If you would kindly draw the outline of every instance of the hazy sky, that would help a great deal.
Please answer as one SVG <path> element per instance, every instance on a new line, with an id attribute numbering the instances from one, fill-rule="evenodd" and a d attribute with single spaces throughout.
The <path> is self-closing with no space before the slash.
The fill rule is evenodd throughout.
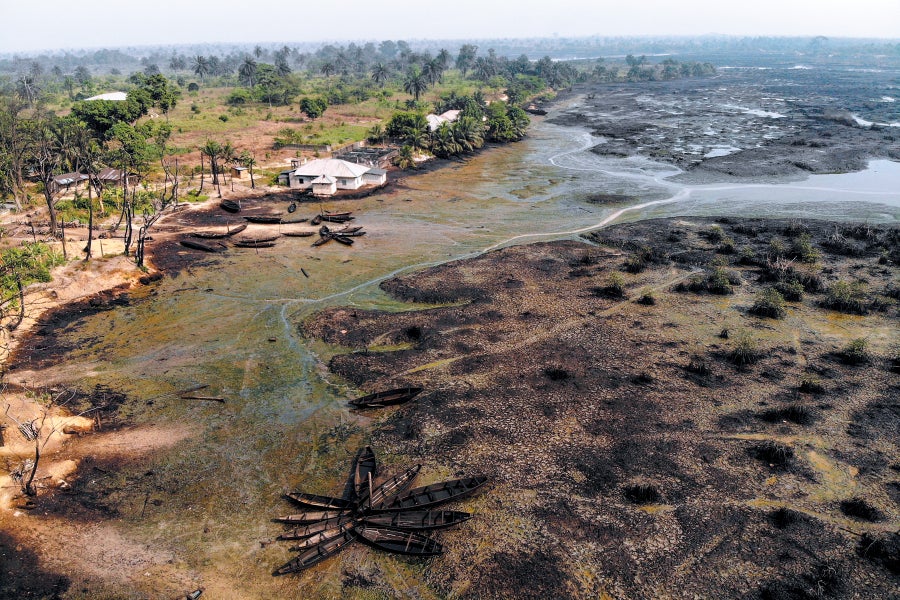
<path id="1" fill-rule="evenodd" d="M 444 2 L 399 0 L 311 0 L 285 1 L 159 0 L 147 3 L 134 0 L 0 0 L 0 52 L 30 51 L 45 49 L 201 42 L 282 42 L 403 39 L 437 39 L 664 34 L 684 35 L 713 33 L 743 35 L 824 35 L 834 37 L 900 37 L 900 0 L 448 0 Z"/>

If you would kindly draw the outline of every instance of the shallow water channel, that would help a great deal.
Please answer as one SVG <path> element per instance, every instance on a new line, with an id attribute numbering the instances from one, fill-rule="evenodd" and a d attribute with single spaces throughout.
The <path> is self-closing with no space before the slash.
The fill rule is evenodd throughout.
<path id="1" fill-rule="evenodd" d="M 123 466 L 126 472 L 154 472 L 151 478 L 113 495 L 122 518 L 115 523 L 125 536 L 170 551 L 175 561 L 150 570 L 170 586 L 206 585 L 214 597 L 228 597 L 224 590 L 245 590 L 239 597 L 269 597 L 270 571 L 287 558 L 286 544 L 261 547 L 259 542 L 278 534 L 268 518 L 291 509 L 279 498 L 283 490 L 300 487 L 315 493 L 335 492 L 360 436 L 341 437 L 341 423 L 360 423 L 344 409 L 346 400 L 360 393 L 328 375 L 318 356 L 328 348 L 311 347 L 296 334 L 298 322 L 311 313 L 333 304 L 392 310 L 404 308 L 381 293 L 377 283 L 395 274 L 472 255 L 502 245 L 571 237 L 609 222 L 678 215 L 796 216 L 895 222 L 900 218 L 900 164 L 875 160 L 864 173 L 813 176 L 802 182 L 688 185 L 667 179 L 679 172 L 673 167 L 639 158 L 611 159 L 587 151 L 596 142 L 583 130 L 536 122 L 527 141 L 487 151 L 468 161 L 408 179 L 406 184 L 381 195 L 332 205 L 352 209 L 369 233 L 350 248 L 335 244 L 310 249 L 308 238 L 283 238 L 274 249 L 231 251 L 211 266 L 197 266 L 138 293 L 129 306 L 88 317 L 68 334 L 76 350 L 58 368 L 84 389 L 99 383 L 127 392 L 133 400 L 122 412 L 133 424 L 191 425 L 194 435 L 170 449 Z M 147 398 L 200 383 L 210 384 L 209 393 L 228 398 L 225 404 L 164 397 L 147 404 Z M 592 202 L 600 194 L 619 194 L 635 199 L 619 206 Z"/>

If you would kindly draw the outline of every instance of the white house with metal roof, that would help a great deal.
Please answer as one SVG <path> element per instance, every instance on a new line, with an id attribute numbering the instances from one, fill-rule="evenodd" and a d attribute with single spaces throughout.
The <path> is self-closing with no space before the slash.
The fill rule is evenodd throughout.
<path id="1" fill-rule="evenodd" d="M 361 165 L 338 159 L 317 159 L 308 162 L 289 173 L 288 184 L 291 189 L 310 189 L 317 194 L 330 195 L 340 189 L 347 190 L 354 190 L 366 185 L 380 185 L 386 182 L 386 171 Z"/>

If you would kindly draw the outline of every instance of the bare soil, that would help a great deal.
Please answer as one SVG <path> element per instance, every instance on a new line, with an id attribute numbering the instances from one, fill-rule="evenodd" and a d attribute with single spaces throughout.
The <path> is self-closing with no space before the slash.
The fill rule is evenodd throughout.
<path id="1" fill-rule="evenodd" d="M 440 537 L 448 552 L 425 567 L 422 577 L 433 595 L 472 598 L 618 597 L 814 598 L 829 597 L 885 598 L 900 595 L 898 576 L 900 385 L 896 372 L 898 259 L 900 230 L 817 222 L 684 218 L 618 225 L 591 235 L 591 243 L 569 241 L 512 247 L 384 282 L 383 288 L 398 299 L 435 304 L 433 309 L 394 313 L 332 308 L 299 325 L 303 334 L 348 348 L 330 359 L 330 370 L 369 390 L 414 383 L 427 389 L 414 403 L 378 414 L 372 441 L 374 448 L 439 472 L 489 475 L 490 488 L 464 505 L 476 518 Z M 749 312 L 760 290 L 773 284 L 765 256 L 773 238 L 788 249 L 804 235 L 818 255 L 814 262 L 793 261 L 810 288 L 800 301 L 788 302 L 783 319 L 759 318 Z M 870 307 L 863 316 L 823 308 L 826 288 L 838 279 L 865 282 Z M 347 572 L 343 591 L 349 595 L 375 589 L 391 594 L 391 582 L 378 572 Z M 731 294 L 712 294 L 696 285 L 719 267 L 736 282 Z M 869 353 L 864 363 L 852 365 L 840 357 L 848 340 L 865 336 Z M 738 341 L 749 334 L 753 358 L 744 365 L 733 360 Z M 626 273 L 625 262 L 639 252 L 649 257 L 640 273 Z M 735 253 L 724 253 L 718 233 L 734 241 Z M 622 294 L 611 284 L 624 279 Z M 297 585 L 316 578 L 306 573 Z"/>

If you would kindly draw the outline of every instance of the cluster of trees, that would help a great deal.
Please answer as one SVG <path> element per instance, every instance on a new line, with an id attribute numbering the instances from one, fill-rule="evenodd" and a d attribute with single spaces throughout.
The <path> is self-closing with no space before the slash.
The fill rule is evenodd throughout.
<path id="1" fill-rule="evenodd" d="M 20 210 L 34 188 L 41 192 L 48 211 L 50 234 L 55 235 L 62 233 L 56 208 L 60 200 L 60 186 L 53 180 L 56 176 L 70 171 L 87 175 L 89 222 L 92 230 L 94 213 L 93 197 L 96 192 L 101 212 L 105 210 L 103 199 L 107 186 L 121 183 L 123 200 L 120 222 L 125 224 L 126 254 L 132 243 L 135 189 L 128 194 L 129 176 L 120 177 L 118 182 L 101 179 L 100 173 L 109 166 L 138 180 L 150 171 L 151 162 L 160 160 L 169 182 L 170 168 L 164 161 L 166 143 L 172 131 L 168 123 L 160 120 L 137 121 L 154 108 L 166 113 L 177 104 L 178 93 L 163 75 L 134 78 L 126 101 L 98 100 L 75 102 L 69 115 L 59 117 L 38 100 L 31 102 L 17 96 L 0 94 L 0 194 L 12 197 Z M 177 193 L 177 186 L 173 185 L 167 198 L 159 197 L 160 208 Z M 142 258 L 142 236 L 139 231 L 137 259 L 140 265 Z M 90 259 L 91 245 L 89 240 L 86 253 Z M 151 215 L 145 214 L 145 225 L 150 222 Z"/>
<path id="2" fill-rule="evenodd" d="M 369 142 L 380 143 L 389 138 L 402 143 L 397 163 L 402 169 L 415 166 L 414 158 L 417 153 L 426 151 L 443 158 L 470 153 L 482 147 L 485 142 L 505 143 L 522 139 L 525 135 L 529 122 L 527 114 L 519 107 L 499 101 L 487 104 L 479 92 L 471 96 L 452 93 L 444 96 L 435 104 L 437 113 L 451 110 L 460 110 L 458 117 L 454 122 L 443 122 L 435 130 L 431 129 L 425 115 L 421 112 L 404 111 L 396 113 L 384 128 L 376 124 L 369 132 Z"/>

